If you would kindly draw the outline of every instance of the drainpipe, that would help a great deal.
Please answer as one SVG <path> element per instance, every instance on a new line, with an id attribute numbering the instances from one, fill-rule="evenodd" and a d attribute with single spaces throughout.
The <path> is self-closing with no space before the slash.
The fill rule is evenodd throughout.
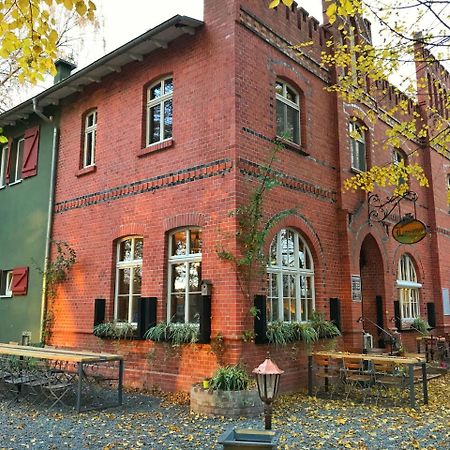
<path id="1" fill-rule="evenodd" d="M 48 207 L 47 216 L 47 223 L 45 241 L 45 251 L 43 273 L 44 271 L 43 281 L 41 303 L 40 332 L 40 342 L 43 339 L 45 311 L 47 306 L 46 301 L 47 292 L 46 281 L 46 273 L 49 265 L 52 224 L 52 217 L 55 188 L 55 182 L 56 164 L 58 144 L 58 129 L 54 123 L 53 128 L 52 149 L 51 162 L 51 166 Z M 33 100 L 33 111 L 37 116 L 47 123 L 53 123 L 53 117 L 46 117 L 38 107 L 37 100 L 35 97 Z"/>

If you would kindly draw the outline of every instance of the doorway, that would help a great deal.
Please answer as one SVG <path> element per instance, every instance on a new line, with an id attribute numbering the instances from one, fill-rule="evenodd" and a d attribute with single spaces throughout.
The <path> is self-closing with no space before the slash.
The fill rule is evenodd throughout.
<path id="1" fill-rule="evenodd" d="M 360 270 L 362 290 L 362 315 L 365 319 L 364 324 L 364 330 L 372 335 L 374 347 L 384 348 L 384 344 L 383 333 L 381 329 L 384 328 L 385 292 L 383 259 L 378 245 L 373 236 L 369 234 L 363 241 L 360 252 Z"/>

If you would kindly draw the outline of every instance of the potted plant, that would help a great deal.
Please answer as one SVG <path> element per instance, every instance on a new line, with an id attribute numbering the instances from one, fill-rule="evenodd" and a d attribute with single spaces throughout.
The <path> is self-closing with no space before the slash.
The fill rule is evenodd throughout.
<path id="1" fill-rule="evenodd" d="M 242 366 L 238 365 L 229 365 L 218 368 L 209 381 L 209 388 L 206 390 L 198 385 L 194 385 L 191 389 L 190 396 L 190 408 L 192 412 L 205 414 L 218 415 L 228 417 L 237 417 L 246 416 L 251 417 L 259 415 L 263 410 L 263 405 L 252 380 Z"/>
<path id="2" fill-rule="evenodd" d="M 133 324 L 126 322 L 121 322 L 113 321 L 99 324 L 94 327 L 93 334 L 97 337 L 105 339 L 130 339 L 134 337 L 136 332 L 136 328 Z"/>
<path id="3" fill-rule="evenodd" d="M 423 335 L 427 335 L 429 334 L 428 329 L 429 331 L 430 326 L 426 320 L 420 316 L 419 316 L 415 318 L 411 324 L 411 328 L 417 331 Z"/>

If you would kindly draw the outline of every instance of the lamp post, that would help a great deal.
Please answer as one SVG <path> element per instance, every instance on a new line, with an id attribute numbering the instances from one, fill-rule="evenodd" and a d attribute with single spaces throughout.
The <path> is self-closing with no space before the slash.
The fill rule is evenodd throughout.
<path id="1" fill-rule="evenodd" d="M 253 370 L 253 372 L 256 376 L 259 396 L 264 403 L 265 427 L 266 430 L 272 430 L 272 404 L 277 394 L 279 386 L 280 376 L 284 371 L 278 368 L 278 366 L 271 360 L 269 354 L 263 363 Z"/>

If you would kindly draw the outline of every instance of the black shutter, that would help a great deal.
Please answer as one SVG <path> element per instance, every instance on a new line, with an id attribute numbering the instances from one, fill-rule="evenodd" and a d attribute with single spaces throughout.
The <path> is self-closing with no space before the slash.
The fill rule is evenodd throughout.
<path id="1" fill-rule="evenodd" d="M 138 302 L 138 315 L 137 338 L 143 339 L 145 334 L 148 329 L 155 326 L 157 318 L 156 313 L 157 297 L 141 297 Z"/>
<path id="2" fill-rule="evenodd" d="M 329 302 L 330 310 L 330 321 L 334 323 L 339 330 L 340 331 L 342 331 L 341 316 L 340 298 L 330 298 Z"/>
<path id="3" fill-rule="evenodd" d="M 430 302 L 426 304 L 427 310 L 428 322 L 431 328 L 435 328 L 436 326 L 436 321 L 435 304 L 431 302 Z"/>
<path id="4" fill-rule="evenodd" d="M 267 332 L 267 327 L 266 304 L 266 295 L 255 295 L 254 300 L 254 306 L 256 310 L 256 315 L 254 318 L 254 324 L 255 344 L 264 344 L 268 343 Z"/>
<path id="5" fill-rule="evenodd" d="M 95 298 L 94 313 L 94 327 L 105 322 L 105 304 L 106 303 L 105 299 L 101 298 L 97 298 L 96 300 Z"/>
<path id="6" fill-rule="evenodd" d="M 202 295 L 200 302 L 200 319 L 199 338 L 198 343 L 202 344 L 206 344 L 210 343 L 211 339 L 211 295 Z"/>
<path id="7" fill-rule="evenodd" d="M 394 311 L 395 321 L 395 325 L 398 331 L 401 331 L 402 327 L 401 319 L 400 306 L 400 302 L 398 301 L 394 301 Z"/>

